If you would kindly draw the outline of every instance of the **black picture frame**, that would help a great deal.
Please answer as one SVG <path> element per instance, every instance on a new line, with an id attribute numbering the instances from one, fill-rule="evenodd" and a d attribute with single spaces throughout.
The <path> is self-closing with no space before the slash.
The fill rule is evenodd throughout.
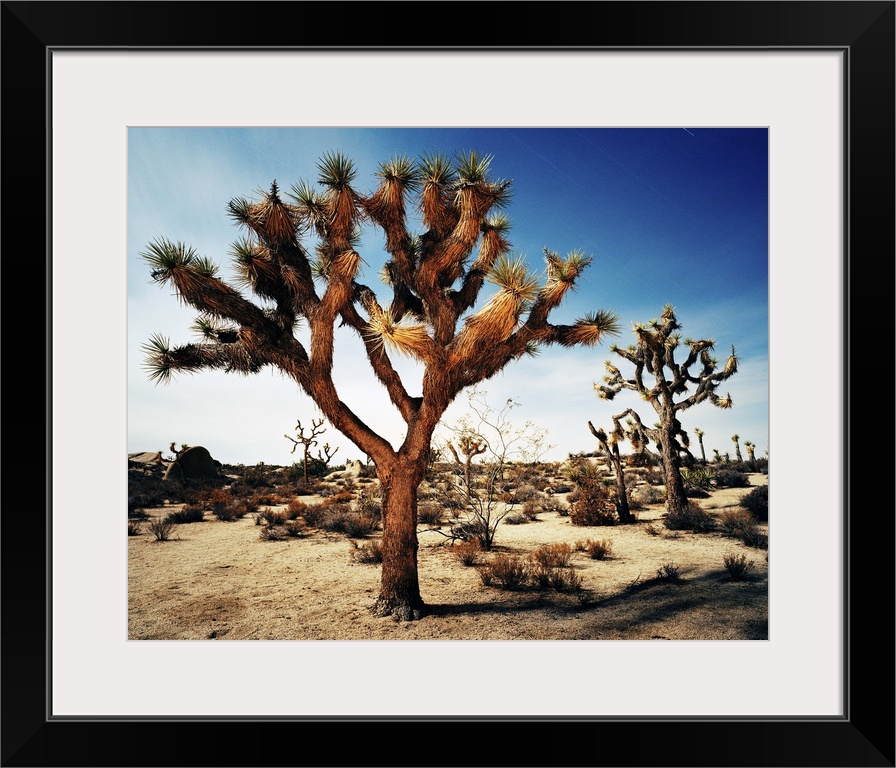
<path id="1" fill-rule="evenodd" d="M 892 344 L 894 269 L 894 1 L 706 2 L 331 3 L 323 2 L 2 2 L 3 230 L 7 296 L 7 348 L 31 358 L 6 379 L 6 406 L 47 415 L 44 430 L 8 421 L 7 477 L 3 523 L 2 766 L 320 765 L 813 766 L 894 766 L 893 525 L 887 498 L 867 500 L 868 485 L 892 476 L 891 448 L 875 433 L 890 434 L 891 412 L 866 414 L 864 380 L 851 387 L 852 367 L 881 361 L 880 381 L 890 384 L 885 344 Z M 641 49 L 839 49 L 845 53 L 846 121 L 844 328 L 831 327 L 822 307 L 817 318 L 806 318 L 812 332 L 842 334 L 846 364 L 845 399 L 819 418 L 846 418 L 844 466 L 846 638 L 843 718 L 657 719 L 368 718 L 296 721 L 254 718 L 130 720 L 124 718 L 60 720 L 48 718 L 48 547 L 51 393 L 49 301 L 50 239 L 48 212 L 50 53 L 61 48 L 148 48 L 198 49 L 268 48 Z M 41 515 L 30 488 L 18 475 L 27 468 L 33 476 L 38 457 L 46 457 L 47 515 Z M 29 305 L 27 331 L 16 320 L 23 285 L 45 297 L 42 314 Z M 413 674 L 395 683 L 412 689 L 421 679 Z M 275 5 L 279 24 L 262 21 Z M 487 695 L 487 679 L 476 683 L 477 695 Z M 151 670 L 134 670 L 135 684 Z M 39 352 L 35 337 L 43 335 L 47 345 Z M 34 383 L 41 374 L 47 383 L 44 391 Z M 819 483 L 832 469 L 819 466 Z"/>

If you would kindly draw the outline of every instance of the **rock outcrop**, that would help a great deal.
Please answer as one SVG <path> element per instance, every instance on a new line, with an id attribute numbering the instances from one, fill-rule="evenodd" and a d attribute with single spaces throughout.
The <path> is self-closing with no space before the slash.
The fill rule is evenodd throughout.
<path id="1" fill-rule="evenodd" d="M 199 446 L 195 446 L 186 449 L 179 453 L 176 459 L 168 467 L 164 475 L 165 480 L 177 480 L 184 483 L 190 480 L 215 479 L 221 478 L 218 468 L 219 464 L 210 454 L 206 448 Z"/>

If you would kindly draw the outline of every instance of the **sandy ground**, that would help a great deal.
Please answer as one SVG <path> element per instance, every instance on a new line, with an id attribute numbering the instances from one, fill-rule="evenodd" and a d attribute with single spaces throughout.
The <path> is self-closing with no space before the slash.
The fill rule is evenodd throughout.
<path id="1" fill-rule="evenodd" d="M 475 569 L 462 564 L 440 534 L 421 527 L 419 535 L 419 579 L 428 614 L 410 623 L 375 617 L 368 610 L 378 594 L 380 566 L 354 562 L 347 536 L 309 529 L 305 536 L 278 541 L 262 541 L 253 517 L 223 523 L 207 512 L 204 521 L 176 526 L 173 540 L 159 542 L 148 532 L 128 537 L 129 639 L 260 640 L 597 640 L 601 639 L 742 640 L 768 638 L 768 554 L 720 533 L 671 532 L 662 525 L 663 505 L 649 505 L 638 511 L 637 525 L 581 528 L 555 512 L 542 512 L 531 523 L 499 525 L 493 554 L 528 554 L 545 544 L 610 539 L 613 556 L 598 561 L 576 550 L 570 562 L 584 588 L 577 593 L 535 590 L 510 591 L 484 586 Z M 750 488 L 718 489 L 699 503 L 712 514 L 734 507 Z M 744 552 L 754 567 L 747 580 L 731 581 L 722 561 L 726 554 Z M 668 563 L 680 569 L 680 583 L 656 581 L 657 570 Z M 749 475 L 753 487 L 768 482 L 765 474 Z M 165 515 L 170 509 L 147 509 L 150 515 Z"/>

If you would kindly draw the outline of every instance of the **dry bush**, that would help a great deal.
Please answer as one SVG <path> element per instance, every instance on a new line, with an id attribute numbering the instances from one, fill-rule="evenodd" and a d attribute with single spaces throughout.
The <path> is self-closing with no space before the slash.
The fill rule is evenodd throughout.
<path id="1" fill-rule="evenodd" d="M 255 520 L 256 525 L 260 525 L 265 524 L 270 527 L 275 527 L 284 525 L 287 520 L 287 515 L 283 511 L 267 509 L 260 512 L 256 515 Z"/>
<path id="2" fill-rule="evenodd" d="M 469 567 L 475 566 L 478 562 L 481 555 L 482 549 L 481 545 L 478 539 L 473 539 L 469 540 L 456 542 L 452 548 L 453 554 L 464 566 Z"/>
<path id="3" fill-rule="evenodd" d="M 675 583 L 682 581 L 679 567 L 675 563 L 668 562 L 661 565 L 656 572 L 656 579 L 660 581 Z"/>
<path id="4" fill-rule="evenodd" d="M 756 520 L 753 517 L 747 510 L 738 508 L 721 511 L 718 517 L 718 526 L 721 531 L 727 535 L 736 538 L 740 538 L 743 533 L 757 528 Z"/>
<path id="5" fill-rule="evenodd" d="M 289 520 L 295 520 L 303 516 L 303 514 L 308 507 L 305 503 L 295 499 L 293 499 L 288 504 L 286 510 L 286 514 Z"/>
<path id="6" fill-rule="evenodd" d="M 762 485 L 754 488 L 742 497 L 740 501 L 741 505 L 747 509 L 757 521 L 768 522 L 768 485 Z"/>
<path id="7" fill-rule="evenodd" d="M 651 523 L 644 526 L 644 531 L 652 536 L 658 536 L 662 533 L 658 528 Z"/>
<path id="8" fill-rule="evenodd" d="M 768 535 L 757 528 L 742 532 L 740 536 L 741 541 L 748 547 L 768 550 Z"/>
<path id="9" fill-rule="evenodd" d="M 170 540 L 176 524 L 170 521 L 166 518 L 152 518 L 148 524 L 148 529 L 153 535 L 157 541 L 166 541 Z"/>
<path id="10" fill-rule="evenodd" d="M 566 543 L 555 543 L 541 546 L 530 555 L 531 560 L 538 565 L 550 568 L 568 567 L 573 551 L 572 546 Z"/>
<path id="11" fill-rule="evenodd" d="M 298 538 L 303 536 L 305 532 L 305 526 L 301 522 L 294 520 L 289 520 L 283 524 L 283 530 L 286 535 L 293 538 Z"/>
<path id="12" fill-rule="evenodd" d="M 503 517 L 503 523 L 510 525 L 519 525 L 529 522 L 529 518 L 521 512 L 512 512 Z"/>
<path id="13" fill-rule="evenodd" d="M 351 491 L 343 490 L 331 494 L 325 495 L 323 503 L 326 505 L 339 504 L 351 502 L 354 498 L 354 495 Z"/>
<path id="14" fill-rule="evenodd" d="M 585 552 L 591 559 L 602 560 L 609 558 L 612 553 L 612 541 L 608 539 L 595 540 L 589 539 L 582 542 L 577 542 L 576 547 L 577 550 Z"/>
<path id="15" fill-rule="evenodd" d="M 425 501 L 418 504 L 418 523 L 423 525 L 434 526 L 440 526 L 443 520 L 444 508 L 439 504 L 432 501 Z"/>
<path id="16" fill-rule="evenodd" d="M 503 590 L 518 590 L 524 587 L 529 577 L 530 568 L 525 559 L 514 555 L 498 554 L 488 563 L 476 569 L 484 585 L 494 584 Z"/>
<path id="17" fill-rule="evenodd" d="M 375 539 L 360 545 L 353 541 L 350 542 L 351 548 L 350 552 L 351 558 L 354 562 L 366 564 L 377 564 L 382 562 L 383 558 L 382 542 L 378 539 Z"/>
<path id="18" fill-rule="evenodd" d="M 671 530 L 687 530 L 695 532 L 705 532 L 714 530 L 716 526 L 715 518 L 706 511 L 696 502 L 689 499 L 687 503 L 680 511 L 667 513 L 664 519 L 664 525 Z"/>
<path id="19" fill-rule="evenodd" d="M 737 581 L 745 579 L 755 565 L 752 561 L 748 561 L 744 553 L 726 553 L 723 558 L 724 565 L 731 580 Z"/>
<path id="20" fill-rule="evenodd" d="M 601 481 L 588 481 L 581 489 L 581 494 L 570 506 L 570 521 L 573 525 L 582 526 L 604 526 L 615 525 L 619 522 L 615 502 L 606 486 Z"/>
<path id="21" fill-rule="evenodd" d="M 143 531 L 143 526 L 142 521 L 138 520 L 128 520 L 128 536 L 134 536 L 141 535 Z"/>
<path id="22" fill-rule="evenodd" d="M 204 511 L 202 507 L 194 504 L 185 504 L 182 509 L 169 513 L 165 518 L 167 522 L 178 524 L 187 524 L 197 522 L 202 522 L 204 519 Z"/>
<path id="23" fill-rule="evenodd" d="M 263 541 L 282 541 L 287 538 L 287 534 L 283 526 L 264 525 L 261 529 L 259 539 Z"/>
<path id="24" fill-rule="evenodd" d="M 321 528 L 321 524 L 328 514 L 328 510 L 321 504 L 311 504 L 306 506 L 302 513 L 302 515 L 307 525 L 316 528 Z"/>
<path id="25" fill-rule="evenodd" d="M 632 502 L 641 505 L 657 504 L 665 501 L 665 491 L 652 485 L 639 485 L 629 490 L 629 497 Z"/>

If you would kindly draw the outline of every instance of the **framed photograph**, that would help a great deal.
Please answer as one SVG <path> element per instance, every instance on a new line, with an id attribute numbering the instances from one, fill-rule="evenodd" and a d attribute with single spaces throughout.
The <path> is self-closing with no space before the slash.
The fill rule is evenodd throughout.
<path id="1" fill-rule="evenodd" d="M 879 324 L 892 324 L 894 229 L 894 2 L 627 2 L 427 4 L 373 3 L 220 3 L 185 3 L 3 2 L 4 71 L 7 286 L 31 259 L 12 256 L 25 230 L 45 251 L 44 441 L 31 450 L 46 456 L 46 515 L 23 514 L 34 503 L 8 481 L 5 532 L 3 765 L 275 765 L 281 758 L 270 737 L 288 733 L 334 750 L 314 764 L 389 765 L 894 766 L 893 657 L 864 650 L 893 619 L 893 515 L 873 516 L 856 492 L 880 475 L 877 444 L 862 436 L 869 376 L 851 377 L 852 366 L 880 355 Z M 516 186 L 527 176 L 512 147 L 554 172 L 537 177 L 587 194 L 602 167 L 610 198 L 649 196 L 706 227 L 703 241 L 736 260 L 748 241 L 767 239 L 766 262 L 713 269 L 710 252 L 690 293 L 714 290 L 726 322 L 758 325 L 764 367 L 743 409 L 774 472 L 765 623 L 739 635 L 556 635 L 571 639 L 401 639 L 391 630 L 373 637 L 242 633 L 223 642 L 225 630 L 183 639 L 154 617 L 140 630 L 129 613 L 129 590 L 143 590 L 147 616 L 173 582 L 147 558 L 142 575 L 129 570 L 119 511 L 126 496 L 123 453 L 158 448 L 152 413 L 132 383 L 136 338 L 145 322 L 168 328 L 167 308 L 135 291 L 135 256 L 164 209 L 185 236 L 226 196 L 251 195 L 242 174 L 277 175 L 282 188 L 313 172 L 304 156 L 327 130 L 361 152 L 386 145 L 418 155 L 437 142 L 501 143 Z M 674 250 L 689 271 L 701 239 L 677 240 L 645 214 L 606 245 L 567 216 L 575 210 L 555 193 L 553 238 L 583 243 L 644 287 L 651 242 Z M 736 244 L 712 240 L 727 199 L 744 200 L 746 179 L 760 183 L 761 224 L 740 226 Z M 716 173 L 685 182 L 685 170 L 697 141 L 714 142 Z M 208 574 L 171 562 L 202 612 L 209 603 Z M 642 156 L 662 150 L 667 177 L 625 160 L 622 141 L 635 136 Z M 192 413 L 209 405 L 198 375 L 191 395 L 167 417 L 188 431 Z M 758 320 L 722 282 L 767 286 Z M 570 140 L 587 142 L 604 165 L 581 163 Z M 25 200 L 40 213 L 25 228 L 11 203 Z M 444 21 L 431 38 L 417 12 L 425 7 Z M 245 408 L 253 394 L 225 396 L 228 409 Z M 602 274 L 592 280 L 598 307 L 615 303 L 601 294 Z M 186 335 L 177 298 L 169 295 L 170 312 Z M 280 448 L 300 448 L 302 421 L 295 432 Z M 238 145 L 253 146 L 244 167 L 237 167 Z M 225 460 L 247 465 L 253 448 Z M 533 413 L 549 414 L 555 405 L 541 400 Z M 700 613 L 682 602 L 663 611 Z M 12 387 L 16 403 L 35 388 Z M 525 208 L 523 227 L 543 213 Z M 612 234 L 612 217 L 593 213 Z"/>

